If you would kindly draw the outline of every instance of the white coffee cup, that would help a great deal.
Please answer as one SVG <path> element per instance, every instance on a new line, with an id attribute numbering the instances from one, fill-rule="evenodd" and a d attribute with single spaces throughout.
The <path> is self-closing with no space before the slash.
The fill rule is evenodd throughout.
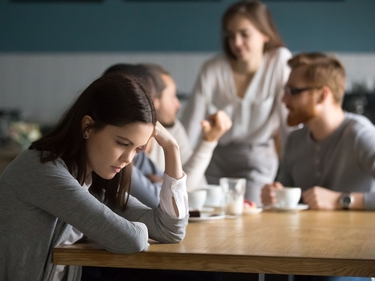
<path id="1" fill-rule="evenodd" d="M 207 190 L 201 189 L 196 189 L 198 190 L 189 191 L 188 194 L 188 201 L 189 209 L 195 209 L 199 210 L 202 209 L 206 200 L 207 194 Z"/>
<path id="2" fill-rule="evenodd" d="M 296 208 L 298 204 L 301 197 L 301 188 L 297 187 L 285 187 L 282 189 L 276 189 L 277 206 L 281 208 L 286 208 L 291 209 Z"/>
<path id="3" fill-rule="evenodd" d="M 199 188 L 207 191 L 207 195 L 206 200 L 204 205 L 214 207 L 221 207 L 223 202 L 223 191 L 220 185 L 204 185 Z"/>

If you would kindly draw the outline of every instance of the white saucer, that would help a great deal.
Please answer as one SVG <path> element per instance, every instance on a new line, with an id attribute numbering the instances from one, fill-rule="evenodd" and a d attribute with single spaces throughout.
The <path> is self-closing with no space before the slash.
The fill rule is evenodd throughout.
<path id="1" fill-rule="evenodd" d="M 262 212 L 263 208 L 244 208 L 243 210 L 243 214 L 249 214 L 258 213 Z"/>
<path id="2" fill-rule="evenodd" d="M 214 212 L 215 210 L 215 208 L 214 207 L 204 206 L 203 208 L 198 211 L 200 211 L 205 213 Z"/>
<path id="3" fill-rule="evenodd" d="M 308 205 L 304 204 L 299 204 L 294 208 L 284 208 L 276 206 L 273 206 L 272 209 L 274 209 L 278 211 L 300 211 L 308 209 Z"/>
<path id="4" fill-rule="evenodd" d="M 215 214 L 213 214 L 201 213 L 201 216 L 199 217 L 189 217 L 189 221 L 195 222 L 198 221 L 206 221 L 217 220 L 225 218 L 225 215 Z"/>

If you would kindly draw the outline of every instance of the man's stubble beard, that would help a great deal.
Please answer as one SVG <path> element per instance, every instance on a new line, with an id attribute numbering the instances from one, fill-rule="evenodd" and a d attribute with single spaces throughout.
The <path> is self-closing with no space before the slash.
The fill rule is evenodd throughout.
<path id="1" fill-rule="evenodd" d="M 294 109 L 293 113 L 291 114 L 290 110 L 287 118 L 287 122 L 288 126 L 296 126 L 300 124 L 305 124 L 318 115 L 317 111 L 314 104 L 313 100 L 309 100 L 311 101 L 302 109 L 301 108 L 297 109 Z"/>
<path id="2" fill-rule="evenodd" d="M 175 121 L 168 123 L 166 123 L 159 121 L 162 126 L 163 124 L 163 127 L 167 128 L 171 128 L 175 125 Z"/>

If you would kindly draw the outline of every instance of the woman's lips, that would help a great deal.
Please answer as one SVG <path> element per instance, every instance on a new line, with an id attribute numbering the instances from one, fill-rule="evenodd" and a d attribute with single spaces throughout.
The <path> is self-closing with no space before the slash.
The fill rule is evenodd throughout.
<path id="1" fill-rule="evenodd" d="M 112 167 L 116 173 L 119 173 L 122 169 L 124 167 L 116 167 L 112 166 Z"/>

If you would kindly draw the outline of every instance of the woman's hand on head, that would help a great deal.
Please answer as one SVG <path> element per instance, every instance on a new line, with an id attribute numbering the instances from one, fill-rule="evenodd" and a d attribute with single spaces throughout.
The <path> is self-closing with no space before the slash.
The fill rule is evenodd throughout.
<path id="1" fill-rule="evenodd" d="M 181 179 L 184 175 L 182 168 L 179 147 L 175 138 L 158 122 L 156 123 L 154 134 L 154 138 L 163 149 L 165 158 L 165 173 L 171 177 L 177 179 Z"/>
<path id="2" fill-rule="evenodd" d="M 158 122 L 157 121 L 155 128 L 154 135 L 153 135 L 155 139 L 161 147 L 165 148 L 172 147 L 178 147 L 178 145 L 176 139 Z"/>
<path id="3" fill-rule="evenodd" d="M 214 114 L 210 115 L 207 119 L 208 120 L 203 120 L 201 123 L 203 130 L 202 128 L 203 138 L 204 140 L 210 142 L 214 142 L 218 141 L 223 134 L 229 130 L 232 126 L 232 122 L 230 118 L 227 114 L 227 113 L 221 110 L 219 110 Z"/>

